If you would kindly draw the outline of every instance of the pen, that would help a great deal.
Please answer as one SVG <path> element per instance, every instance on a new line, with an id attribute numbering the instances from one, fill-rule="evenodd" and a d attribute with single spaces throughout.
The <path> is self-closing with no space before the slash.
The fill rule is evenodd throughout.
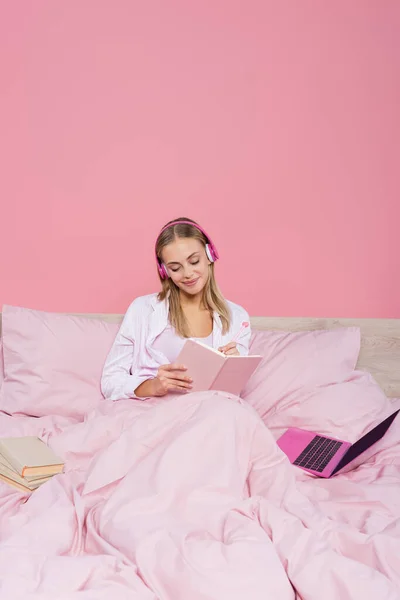
<path id="1" fill-rule="evenodd" d="M 242 325 L 240 329 L 234 337 L 232 341 L 232 342 L 236 342 L 239 338 L 243 331 L 250 325 L 249 322 L 242 322 Z"/>

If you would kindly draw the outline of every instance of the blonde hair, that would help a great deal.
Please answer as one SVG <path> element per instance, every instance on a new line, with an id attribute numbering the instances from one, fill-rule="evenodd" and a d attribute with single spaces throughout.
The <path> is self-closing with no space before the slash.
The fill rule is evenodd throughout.
<path id="1" fill-rule="evenodd" d="M 197 228 L 194 220 L 182 217 L 166 224 L 166 228 L 158 237 L 156 243 L 156 255 L 162 263 L 161 253 L 164 248 L 178 238 L 191 238 L 199 240 L 204 247 L 208 242 L 207 237 Z M 211 315 L 215 312 L 220 316 L 222 327 L 222 333 L 225 334 L 230 328 L 231 317 L 229 308 L 216 282 L 214 268 L 214 263 L 209 264 L 209 276 L 203 290 L 202 304 L 209 311 Z M 180 299 L 180 290 L 170 278 L 164 279 L 159 275 L 162 286 L 162 290 L 158 293 L 158 298 L 161 302 L 167 298 L 169 299 L 169 322 L 174 327 L 178 334 L 185 338 L 190 337 L 189 327 L 181 306 Z M 190 223 L 176 223 L 176 221 L 187 221 Z"/>

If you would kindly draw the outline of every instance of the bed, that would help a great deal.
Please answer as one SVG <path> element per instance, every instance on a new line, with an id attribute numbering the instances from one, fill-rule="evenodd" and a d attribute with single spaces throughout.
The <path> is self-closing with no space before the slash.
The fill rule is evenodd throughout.
<path id="1" fill-rule="evenodd" d="M 251 317 L 252 330 L 263 330 L 288 331 L 292 332 L 339 328 L 344 327 L 355 327 L 360 329 L 361 335 L 361 348 L 357 367 L 371 373 L 382 387 L 388 397 L 400 398 L 400 319 L 350 319 L 295 317 Z M 118 323 L 122 321 L 123 315 L 115 314 L 80 314 L 88 317 Z"/>
<path id="2" fill-rule="evenodd" d="M 106 402 L 99 397 L 99 377 L 102 363 L 123 316 L 111 314 L 60 315 L 15 307 L 3 307 L 3 375 L 0 371 L 0 436 L 37 435 L 65 460 L 65 473 L 53 478 L 29 496 L 0 482 L 0 600 L 31 599 L 105 600 L 110 598 L 144 600 L 263 600 L 295 600 L 400 599 L 400 424 L 396 419 L 386 436 L 365 457 L 331 480 L 321 480 L 291 466 L 275 441 L 291 424 L 354 440 L 400 406 L 400 319 L 327 319 L 252 317 L 252 351 L 263 353 L 264 361 L 239 399 L 220 392 L 205 392 L 161 400 Z"/>

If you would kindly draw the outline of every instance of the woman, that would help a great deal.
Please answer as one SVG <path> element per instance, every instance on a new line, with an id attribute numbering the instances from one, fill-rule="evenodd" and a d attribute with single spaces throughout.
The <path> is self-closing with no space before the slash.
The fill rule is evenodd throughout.
<path id="1" fill-rule="evenodd" d="M 186 374 L 185 366 L 176 364 L 176 359 L 187 338 L 196 339 L 227 354 L 247 354 L 251 334 L 248 314 L 243 308 L 224 299 L 217 285 L 214 270 L 214 263 L 218 258 L 218 253 L 210 238 L 198 224 L 186 217 L 169 222 L 159 233 L 155 248 L 156 260 L 162 289 L 159 293 L 137 298 L 128 309 L 105 364 L 101 382 L 102 392 L 106 399 L 146 398 L 174 393 L 190 393 L 192 381 Z"/>

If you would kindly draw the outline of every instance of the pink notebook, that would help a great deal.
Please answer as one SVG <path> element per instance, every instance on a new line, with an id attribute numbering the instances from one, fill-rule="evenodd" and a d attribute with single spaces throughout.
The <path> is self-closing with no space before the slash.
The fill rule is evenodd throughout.
<path id="1" fill-rule="evenodd" d="M 193 386 L 192 391 L 217 390 L 239 395 L 262 359 L 262 356 L 255 355 L 251 356 L 226 356 L 222 353 L 200 342 L 192 340 L 187 340 L 175 363 L 184 364 L 187 368 L 187 375 L 193 378 Z"/>

